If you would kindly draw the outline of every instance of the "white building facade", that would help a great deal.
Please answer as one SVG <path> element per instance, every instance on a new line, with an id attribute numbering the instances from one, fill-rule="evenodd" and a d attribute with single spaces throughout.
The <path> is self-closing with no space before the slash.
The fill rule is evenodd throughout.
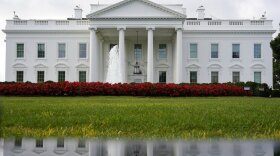
<path id="1" fill-rule="evenodd" d="M 120 66 L 121 83 L 141 82 L 162 83 L 214 83 L 254 81 L 272 86 L 272 51 L 270 47 L 270 42 L 275 31 L 272 25 L 272 20 L 267 20 L 265 16 L 256 20 L 218 20 L 205 17 L 203 5 L 197 9 L 198 18 L 187 18 L 186 12 L 182 5 L 162 5 L 146 0 L 125 0 L 112 5 L 91 5 L 91 12 L 84 19 L 80 7 L 75 7 L 75 17 L 64 20 L 23 20 L 16 17 L 12 20 L 8 20 L 5 30 L 6 36 L 6 81 L 30 82 L 59 81 L 105 82 L 108 68 L 108 57 L 110 50 L 113 46 L 118 45 Z"/>
<path id="2" fill-rule="evenodd" d="M 6 156 L 73 156 L 274 156 L 277 149 L 274 142 L 270 141 L 225 141 L 221 140 L 217 141 L 214 140 L 210 141 L 155 141 L 152 140 L 146 141 L 112 140 L 97 140 L 71 139 L 57 138 L 41 139 L 17 138 L 15 139 L 5 139 L 4 142 L 3 155 Z"/>

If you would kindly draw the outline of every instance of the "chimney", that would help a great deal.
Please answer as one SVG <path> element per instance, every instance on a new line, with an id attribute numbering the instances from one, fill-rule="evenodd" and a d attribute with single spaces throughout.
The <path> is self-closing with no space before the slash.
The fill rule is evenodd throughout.
<path id="1" fill-rule="evenodd" d="M 198 18 L 199 20 L 204 19 L 205 14 L 205 10 L 204 6 L 200 5 L 202 6 L 198 7 L 198 9 L 196 11 L 198 15 Z"/>
<path id="2" fill-rule="evenodd" d="M 75 14 L 74 18 L 77 19 L 82 19 L 82 14 L 83 10 L 78 6 L 77 6 L 74 8 Z"/>

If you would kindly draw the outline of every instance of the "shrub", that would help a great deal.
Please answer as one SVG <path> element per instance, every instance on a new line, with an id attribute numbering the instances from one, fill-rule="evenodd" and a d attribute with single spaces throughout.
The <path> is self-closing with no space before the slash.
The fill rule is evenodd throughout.
<path id="1" fill-rule="evenodd" d="M 161 83 L 153 84 L 149 83 L 135 84 L 117 84 L 101 83 L 71 82 L 61 82 L 57 83 L 24 83 L 4 84 L 0 84 L 0 95 L 17 96 L 98 96 L 138 96 L 170 96 L 174 97 L 193 96 L 249 96 L 253 94 L 249 91 L 244 91 L 243 87 L 231 84 L 179 84 L 181 85 L 173 84 L 159 84 Z"/>
<path id="2" fill-rule="evenodd" d="M 274 97 L 280 97 L 280 90 L 272 90 L 272 92 L 271 96 Z"/>

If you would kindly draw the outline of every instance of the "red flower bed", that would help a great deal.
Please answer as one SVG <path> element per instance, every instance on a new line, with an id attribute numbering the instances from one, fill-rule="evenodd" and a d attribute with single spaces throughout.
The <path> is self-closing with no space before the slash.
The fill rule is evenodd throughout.
<path id="1" fill-rule="evenodd" d="M 15 96 L 170 96 L 174 97 L 195 96 L 251 96 L 252 92 L 244 91 L 242 87 L 229 84 L 170 84 L 153 84 L 149 83 L 135 84 L 120 84 L 98 83 L 94 83 L 64 82 L 62 83 L 42 83 L 38 84 L 32 83 L 24 83 L 4 84 L 0 84 L 0 95 Z"/>

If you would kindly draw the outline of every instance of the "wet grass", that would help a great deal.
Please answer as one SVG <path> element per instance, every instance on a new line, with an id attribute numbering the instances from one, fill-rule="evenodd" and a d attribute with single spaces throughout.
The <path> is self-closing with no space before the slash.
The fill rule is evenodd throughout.
<path id="1" fill-rule="evenodd" d="M 231 97 L 214 97 L 208 98 L 204 97 L 182 98 L 157 98 L 135 97 L 2 97 L 3 105 L 2 120 L 3 137 L 17 136 L 34 137 L 41 137 L 58 136 L 85 137 L 116 138 L 120 137 L 125 138 L 213 138 L 219 137 L 226 138 L 242 138 L 246 139 L 263 138 L 267 138 L 280 139 L 280 98 Z"/>

